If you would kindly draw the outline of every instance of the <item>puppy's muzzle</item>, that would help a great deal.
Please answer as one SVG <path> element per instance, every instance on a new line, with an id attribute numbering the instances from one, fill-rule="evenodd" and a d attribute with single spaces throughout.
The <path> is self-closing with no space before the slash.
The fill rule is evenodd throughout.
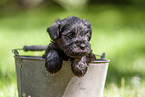
<path id="1" fill-rule="evenodd" d="M 73 45 L 70 47 L 72 48 L 69 53 L 67 51 L 67 55 L 74 58 L 80 58 L 85 55 L 91 52 L 90 47 L 90 46 L 89 42 L 85 41 L 75 41 Z"/>
<path id="2" fill-rule="evenodd" d="M 85 50 L 86 46 L 85 42 L 83 41 L 76 41 L 75 43 L 81 50 Z"/>

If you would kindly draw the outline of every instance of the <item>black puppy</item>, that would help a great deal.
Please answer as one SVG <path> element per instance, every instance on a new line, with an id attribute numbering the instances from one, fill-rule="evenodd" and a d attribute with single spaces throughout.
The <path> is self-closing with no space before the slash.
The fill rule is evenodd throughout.
<path id="1" fill-rule="evenodd" d="M 92 54 L 92 53 L 89 41 L 90 41 L 92 32 L 91 26 L 88 22 L 87 20 L 84 20 L 74 16 L 72 16 L 62 20 L 58 19 L 56 20 L 52 26 L 47 29 L 47 31 L 49 34 L 52 40 L 52 43 L 50 43 L 46 51 L 44 56 L 45 60 L 45 66 L 48 71 L 53 74 L 57 72 L 61 69 L 63 60 L 67 61 L 68 60 L 72 61 L 71 66 L 72 71 L 75 75 L 79 77 L 84 76 L 87 70 L 87 67 L 88 63 L 96 59 L 94 54 Z"/>

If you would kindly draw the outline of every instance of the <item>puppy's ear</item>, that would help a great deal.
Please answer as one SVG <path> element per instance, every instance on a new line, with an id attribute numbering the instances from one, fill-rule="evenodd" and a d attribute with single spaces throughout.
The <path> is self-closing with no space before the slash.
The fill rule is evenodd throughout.
<path id="1" fill-rule="evenodd" d="M 92 35 L 92 31 L 91 24 L 90 25 L 89 21 L 85 20 L 83 20 L 84 26 L 85 24 L 88 28 L 88 32 L 90 33 L 89 40 L 90 41 Z"/>
<path id="2" fill-rule="evenodd" d="M 56 40 L 59 36 L 60 30 L 61 20 L 59 19 L 57 19 L 53 24 L 52 26 L 47 28 L 47 31 L 50 36 L 52 40 Z"/>

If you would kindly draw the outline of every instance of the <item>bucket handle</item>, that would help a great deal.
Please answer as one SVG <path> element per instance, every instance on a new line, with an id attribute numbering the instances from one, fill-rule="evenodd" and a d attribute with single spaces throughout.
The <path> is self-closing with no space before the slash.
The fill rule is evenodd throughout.
<path id="1" fill-rule="evenodd" d="M 33 45 L 31 46 L 24 46 L 23 49 L 25 51 L 42 51 L 47 49 L 48 45 Z"/>

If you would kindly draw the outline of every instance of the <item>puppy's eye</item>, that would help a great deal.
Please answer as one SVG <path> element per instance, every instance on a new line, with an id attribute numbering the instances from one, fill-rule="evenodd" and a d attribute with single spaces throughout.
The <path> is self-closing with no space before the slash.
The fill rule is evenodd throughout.
<path id="1" fill-rule="evenodd" d="M 71 39 L 76 35 L 74 33 L 70 33 L 66 35 L 68 36 L 67 37 L 70 39 Z"/>
<path id="2" fill-rule="evenodd" d="M 83 33 L 83 37 L 84 35 L 87 39 L 88 40 L 89 40 L 90 34 L 91 33 L 87 31 Z"/>

